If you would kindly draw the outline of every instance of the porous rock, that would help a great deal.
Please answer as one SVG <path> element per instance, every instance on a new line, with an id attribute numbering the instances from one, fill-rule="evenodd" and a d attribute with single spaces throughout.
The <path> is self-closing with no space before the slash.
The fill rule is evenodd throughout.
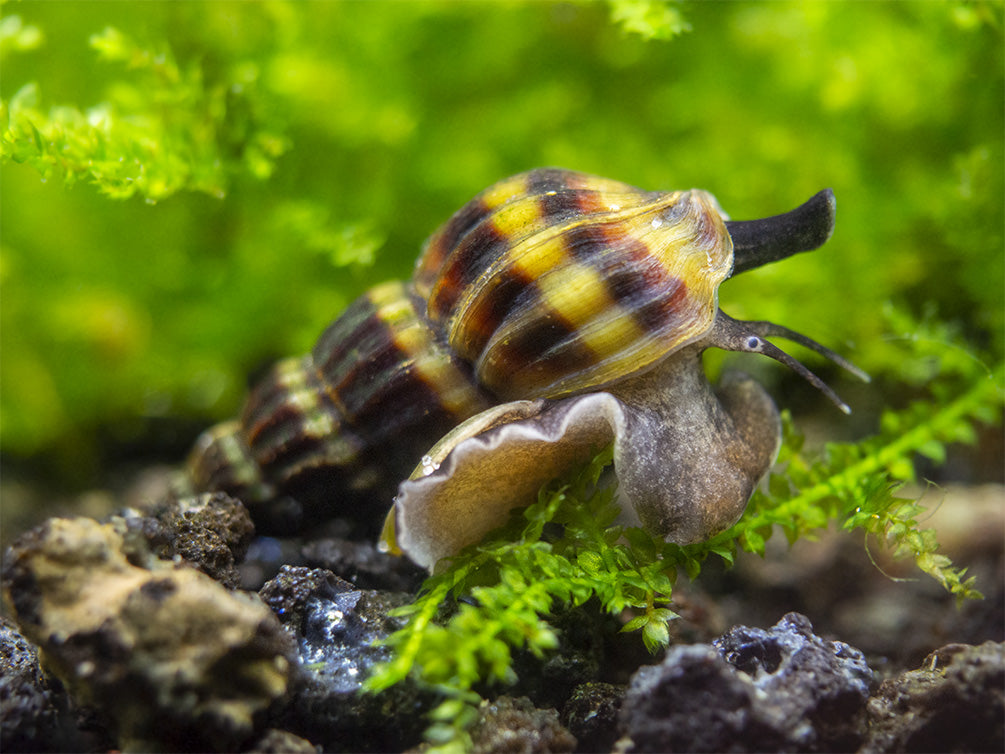
<path id="1" fill-rule="evenodd" d="M 0 752 L 87 751 L 112 748 L 114 742 L 95 725 L 89 711 L 78 709 L 66 692 L 61 682 L 43 669 L 40 663 L 37 649 L 6 619 L 0 618 Z"/>
<path id="2" fill-rule="evenodd" d="M 884 681 L 868 705 L 868 737 L 861 752 L 1005 752 L 1005 643 L 987 642 L 978 646 L 955 644 L 943 647 L 930 655 L 919 669 L 906 672 L 895 678 Z"/>
<path id="3" fill-rule="evenodd" d="M 709 645 L 672 646 L 661 665 L 641 668 L 633 677 L 620 712 L 621 731 L 629 740 L 622 743 L 627 750 L 637 752 L 693 751 L 734 752 L 757 751 L 839 751 L 855 749 L 860 741 L 861 723 L 873 676 L 861 653 L 844 643 L 826 641 L 813 634 L 810 622 L 802 615 L 790 613 L 769 631 L 737 626 Z"/>
<path id="4" fill-rule="evenodd" d="M 472 744 L 472 754 L 556 754 L 574 751 L 577 743 L 575 737 L 561 725 L 557 712 L 553 709 L 537 709 L 529 699 L 501 696 L 494 700 L 483 702 L 479 707 L 478 718 L 471 730 Z"/>
<path id="5" fill-rule="evenodd" d="M 270 728 L 251 746 L 244 750 L 243 754 L 320 754 L 322 748 L 290 732 Z"/>
<path id="6" fill-rule="evenodd" d="M 24 634 L 42 648 L 48 666 L 63 680 L 75 697 L 102 710 L 116 725 L 121 748 L 138 750 L 193 749 L 206 751 L 235 749 L 254 735 L 259 716 L 287 689 L 293 648 L 274 615 L 255 597 L 230 591 L 192 567 L 149 558 L 149 569 L 132 564 L 127 558 L 123 536 L 111 525 L 80 519 L 52 519 L 19 538 L 11 548 L 4 569 L 4 593 Z"/>
<path id="7" fill-rule="evenodd" d="M 614 616 L 600 609 L 594 600 L 583 605 L 553 616 L 551 620 L 559 639 L 558 646 L 541 658 L 526 648 L 513 653 L 513 669 L 519 681 L 508 691 L 515 696 L 527 696 L 539 707 L 562 708 L 576 686 L 599 678 L 606 648 L 604 639 L 617 633 L 619 627 Z"/>
<path id="8" fill-rule="evenodd" d="M 617 738 L 618 713 L 626 691 L 625 686 L 600 682 L 587 682 L 576 687 L 563 708 L 561 716 L 562 723 L 578 741 L 577 750 L 587 752 L 611 751 Z"/>
<path id="9" fill-rule="evenodd" d="M 223 493 L 208 493 L 191 497 L 163 499 L 146 508 L 129 508 L 112 517 L 111 522 L 125 538 L 127 554 L 135 565 L 148 565 L 139 561 L 148 553 L 160 559 L 182 559 L 229 588 L 237 588 L 240 579 L 237 567 L 246 554 L 254 533 L 254 527 L 247 509 L 240 501 Z M 138 551 L 133 545 L 139 538 Z"/>
<path id="10" fill-rule="evenodd" d="M 399 684 L 378 695 L 359 692 L 375 664 L 390 659 L 390 651 L 377 643 L 403 624 L 388 614 L 390 610 L 409 601 L 409 595 L 360 590 L 326 570 L 283 566 L 277 576 L 265 585 L 259 593 L 295 639 L 303 669 L 291 691 L 288 704 L 278 711 L 272 723 L 321 745 L 328 751 L 400 751 L 419 742 L 425 723 L 421 714 L 431 701 L 409 684 Z"/>

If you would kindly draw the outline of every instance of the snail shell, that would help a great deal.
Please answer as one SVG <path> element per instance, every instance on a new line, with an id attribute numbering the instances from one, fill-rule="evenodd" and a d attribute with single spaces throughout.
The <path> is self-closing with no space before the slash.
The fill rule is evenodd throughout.
<path id="1" fill-rule="evenodd" d="M 539 170 L 503 181 L 472 201 L 429 241 L 416 269 L 416 288 L 428 298 L 428 316 L 442 329 L 453 352 L 472 365 L 478 383 L 502 399 L 559 397 L 602 386 L 649 367 L 709 329 L 715 317 L 717 288 L 732 270 L 732 243 L 715 199 L 705 191 L 645 192 L 627 185 L 569 171 Z"/>
<path id="2" fill-rule="evenodd" d="M 375 518 L 362 502 L 382 504 L 436 440 L 460 423 L 506 401 L 548 399 L 541 406 L 610 389 L 632 395 L 638 377 L 660 370 L 679 353 L 689 353 L 690 365 L 708 345 L 763 353 L 790 365 L 839 402 L 830 390 L 804 368 L 762 338 L 771 334 L 794 339 L 848 366 L 837 356 L 800 335 L 768 323 L 737 323 L 718 311 L 717 288 L 732 273 L 820 245 L 831 234 L 834 198 L 825 191 L 794 212 L 764 221 L 728 223 L 713 196 L 703 191 L 647 192 L 619 182 L 566 170 L 540 169 L 502 180 L 472 199 L 427 240 L 410 283 L 387 283 L 364 294 L 330 325 L 308 356 L 279 362 L 253 387 L 239 419 L 213 427 L 199 439 L 188 462 L 195 488 L 230 492 L 248 503 L 260 529 L 290 530 L 320 519 L 345 516 L 366 522 Z M 777 421 L 766 420 L 763 447 L 777 444 Z M 700 421 L 715 422 L 719 413 L 709 408 Z M 663 405 L 687 398 L 662 396 Z"/>
<path id="3" fill-rule="evenodd" d="M 376 287 L 359 297 L 326 329 L 308 356 L 278 362 L 252 387 L 239 419 L 212 427 L 198 439 L 188 461 L 189 476 L 196 489 L 227 491 L 248 503 L 261 529 L 283 531 L 297 528 L 307 521 L 351 514 L 353 504 L 383 491 L 389 500 L 395 486 L 429 445 L 459 422 L 492 405 L 492 399 L 475 385 L 469 366 L 456 357 L 422 313 L 425 305 L 408 284 L 393 281 Z M 283 505 L 268 505 L 282 499 Z"/>

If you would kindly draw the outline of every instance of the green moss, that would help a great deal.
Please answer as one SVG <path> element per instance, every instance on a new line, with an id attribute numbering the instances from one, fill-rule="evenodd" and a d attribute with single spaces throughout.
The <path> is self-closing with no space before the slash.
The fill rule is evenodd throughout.
<path id="1" fill-rule="evenodd" d="M 60 469 L 86 469 L 101 436 L 136 432 L 137 419 L 193 415 L 206 422 L 235 412 L 248 373 L 269 359 L 302 351 L 357 293 L 382 279 L 407 277 L 424 238 L 477 191 L 508 174 L 547 163 L 591 171 L 651 188 L 705 187 L 737 218 L 762 216 L 788 209 L 828 184 L 838 196 L 838 231 L 825 249 L 731 280 L 722 289 L 722 306 L 734 316 L 798 323 L 821 341 L 854 343 L 857 361 L 880 380 L 889 367 L 879 312 L 889 301 L 917 316 L 933 306 L 937 318 L 957 326 L 990 362 L 1001 356 L 1003 340 L 1003 82 L 1002 8 L 996 3 L 578 3 L 97 3 L 6 3 L 0 21 L 0 145 L 2 182 L 0 447 L 7 454 L 58 459 Z M 769 369 L 759 376 L 767 382 L 789 378 Z"/>

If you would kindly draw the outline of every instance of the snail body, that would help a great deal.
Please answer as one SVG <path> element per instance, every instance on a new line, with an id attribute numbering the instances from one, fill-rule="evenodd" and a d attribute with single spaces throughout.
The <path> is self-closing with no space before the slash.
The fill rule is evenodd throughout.
<path id="1" fill-rule="evenodd" d="M 543 484 L 589 461 L 600 450 L 613 442 L 619 499 L 626 522 L 681 543 L 699 541 L 732 525 L 742 512 L 756 484 L 770 466 L 778 450 L 781 428 L 778 412 L 767 393 L 754 380 L 732 375 L 714 390 L 705 377 L 700 358 L 701 346 L 692 345 L 648 372 L 603 391 L 552 401 L 518 401 L 494 407 L 460 425 L 437 444 L 401 488 L 386 521 L 381 543 L 386 551 L 406 554 L 427 569 L 505 523 L 511 509 L 532 502 Z"/>
<path id="2" fill-rule="evenodd" d="M 188 464 L 196 488 L 228 491 L 246 500 L 261 527 L 283 529 L 334 516 L 370 520 L 362 502 L 389 502 L 398 481 L 416 469 L 401 488 L 385 532 L 386 547 L 403 550 L 427 567 L 483 533 L 510 507 L 528 501 L 516 477 L 531 485 L 613 441 L 623 497 L 629 500 L 645 526 L 677 541 L 693 541 L 730 525 L 740 515 L 753 487 L 773 460 L 779 437 L 777 410 L 762 389 L 746 379 L 712 392 L 701 367 L 700 353 L 709 347 L 760 353 L 788 364 L 846 409 L 825 384 L 764 338 L 774 335 L 794 340 L 853 370 L 847 362 L 806 337 L 767 322 L 741 323 L 718 310 L 718 286 L 731 274 L 822 245 L 833 229 L 833 196 L 824 191 L 793 212 L 759 221 L 728 222 L 712 195 L 702 191 L 647 192 L 619 182 L 566 170 L 538 169 L 500 181 L 471 200 L 427 240 L 410 282 L 381 285 L 358 298 L 323 334 L 309 356 L 281 361 L 253 387 L 239 419 L 212 428 L 199 439 Z M 524 472 L 504 461 L 509 449 L 536 469 Z M 470 485 L 498 475 L 498 485 L 480 496 Z M 495 513 L 477 506 L 494 495 L 502 499 Z M 716 503 L 717 490 L 729 488 L 729 504 Z"/>

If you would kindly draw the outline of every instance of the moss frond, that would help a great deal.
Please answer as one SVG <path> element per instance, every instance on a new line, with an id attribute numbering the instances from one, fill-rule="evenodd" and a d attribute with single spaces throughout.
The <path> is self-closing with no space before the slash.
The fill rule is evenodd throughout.
<path id="1" fill-rule="evenodd" d="M 0 106 L 0 159 L 32 165 L 44 178 L 61 177 L 69 186 L 79 181 L 90 182 L 110 198 L 124 199 L 138 194 L 153 203 L 185 189 L 223 198 L 233 174 L 246 173 L 263 180 L 271 175 L 276 158 L 288 148 L 281 127 L 257 91 L 258 70 L 254 64 L 234 62 L 219 79 L 207 77 L 199 62 L 179 63 L 167 43 L 145 47 L 112 26 L 90 37 L 90 45 L 99 60 L 125 70 L 123 77 L 108 85 L 105 99 L 83 110 L 67 105 L 44 108 L 38 83 L 28 83 Z"/>

